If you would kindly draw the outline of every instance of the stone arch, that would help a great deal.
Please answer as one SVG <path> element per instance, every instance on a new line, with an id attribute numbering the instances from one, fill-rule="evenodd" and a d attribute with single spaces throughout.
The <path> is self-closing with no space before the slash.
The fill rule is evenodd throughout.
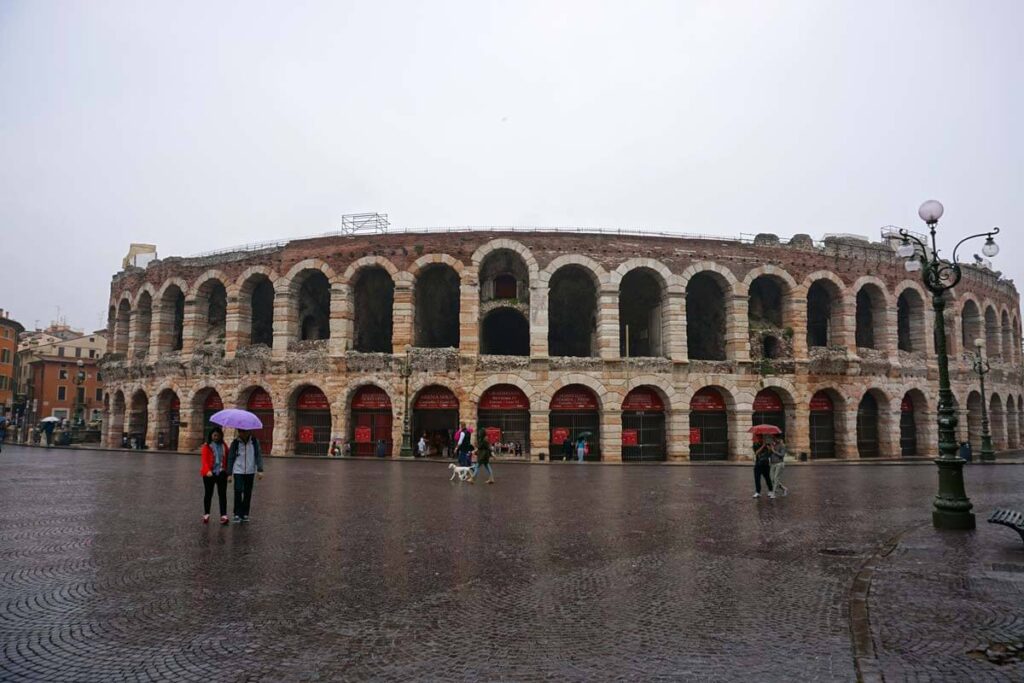
<path id="1" fill-rule="evenodd" d="M 350 413 L 352 400 L 359 389 L 368 386 L 373 386 L 379 388 L 386 393 L 391 404 L 393 414 L 400 415 L 404 400 L 392 383 L 376 377 L 361 377 L 348 383 L 342 398 L 342 404 L 337 408 L 346 414 Z M 412 392 L 410 388 L 410 407 L 412 404 Z"/>
<path id="2" fill-rule="evenodd" d="M 550 262 L 540 273 L 540 278 L 543 282 L 548 284 L 557 271 L 566 266 L 576 266 L 586 271 L 593 280 L 596 289 L 600 291 L 602 285 L 608 281 L 608 273 L 598 262 L 591 258 L 581 254 L 563 254 Z"/>
<path id="3" fill-rule="evenodd" d="M 999 326 L 999 316 L 995 306 L 991 301 L 985 300 L 983 316 L 985 347 L 986 355 L 994 361 L 1001 361 L 1002 357 L 1001 338 Z"/>
<path id="4" fill-rule="evenodd" d="M 882 457 L 891 454 L 892 450 L 886 437 L 894 432 L 892 421 L 890 398 L 884 390 L 878 387 L 870 387 L 863 392 L 859 401 L 856 416 L 857 449 L 859 457 Z"/>
<path id="5" fill-rule="evenodd" d="M 279 296 L 283 293 L 288 303 L 289 317 L 294 316 L 295 325 L 294 338 L 299 341 L 314 341 L 331 339 L 331 315 L 333 292 L 331 282 L 334 277 L 334 272 L 329 266 L 318 259 L 306 259 L 293 267 L 276 288 Z"/>
<path id="6" fill-rule="evenodd" d="M 1011 327 L 1009 313 L 1005 305 L 1000 312 L 1001 355 L 1004 362 L 1009 363 L 1013 362 L 1014 358 L 1013 339 L 1013 332 Z"/>
<path id="7" fill-rule="evenodd" d="M 857 347 L 886 351 L 890 349 L 889 340 L 890 331 L 888 318 L 892 305 L 887 287 L 881 279 L 874 276 L 862 276 L 855 281 L 850 290 L 855 306 L 855 339 Z"/>
<path id="8" fill-rule="evenodd" d="M 746 313 L 750 337 L 750 355 L 753 360 L 781 358 L 793 358 L 795 344 L 786 342 L 796 337 L 795 332 L 798 322 L 796 301 L 798 286 L 795 280 L 784 268 L 767 264 L 750 271 L 743 280 L 743 287 L 747 290 Z"/>
<path id="9" fill-rule="evenodd" d="M 897 304 L 897 350 L 902 351 L 926 354 L 929 350 L 926 316 L 926 304 L 928 300 L 924 294 L 921 287 L 915 283 L 905 281 L 896 286 L 894 293 Z"/>
<path id="10" fill-rule="evenodd" d="M 368 255 L 362 257 L 351 263 L 337 281 L 341 283 L 352 285 L 362 270 L 377 267 L 381 268 L 387 272 L 393 280 L 397 279 L 400 272 L 398 268 L 386 257 L 379 255 Z"/>
<path id="11" fill-rule="evenodd" d="M 1012 394 L 1008 394 L 1005 403 L 1005 418 L 1006 430 L 1007 448 L 1014 449 L 1019 447 L 1020 443 L 1020 439 L 1018 413 L 1018 406 Z"/>
<path id="12" fill-rule="evenodd" d="M 991 426 L 991 435 L 994 449 L 998 451 L 1006 448 L 1006 417 L 1003 408 L 1004 405 L 1002 399 L 998 393 L 993 392 L 989 400 L 988 412 Z"/>
<path id="13" fill-rule="evenodd" d="M 521 390 L 530 402 L 531 410 L 539 409 L 537 403 L 539 399 L 537 391 L 530 382 L 516 375 L 506 374 L 492 374 L 478 381 L 465 397 L 475 408 L 484 392 L 494 386 L 503 384 L 512 385 Z"/>
<path id="14" fill-rule="evenodd" d="M 393 335 L 394 307 L 397 269 L 388 260 L 381 257 L 364 257 L 346 271 L 344 278 L 348 311 L 352 323 L 351 346 L 355 351 L 366 352 L 391 353 L 393 349 Z"/>
<path id="15" fill-rule="evenodd" d="M 431 254 L 418 259 L 410 270 L 415 278 L 412 289 L 413 329 L 413 346 L 424 348 L 459 348 L 461 341 L 461 316 L 462 312 L 461 289 L 466 283 L 462 278 L 463 264 L 447 255 Z"/>
<path id="16" fill-rule="evenodd" d="M 609 400 L 609 409 L 620 410 L 622 403 L 632 390 L 642 387 L 649 387 L 655 390 L 664 403 L 666 413 L 670 413 L 674 410 L 680 410 L 682 400 L 672 383 L 666 383 L 663 377 L 645 374 L 631 377 L 621 393 L 611 394 Z M 615 403 L 611 402 L 614 397 Z"/>
<path id="17" fill-rule="evenodd" d="M 971 352 L 975 349 L 977 340 L 981 340 L 983 345 L 985 341 L 984 318 L 980 301 L 970 292 L 962 294 L 957 301 L 958 312 L 961 319 L 961 340 L 963 352 Z"/>
<path id="18" fill-rule="evenodd" d="M 154 344 L 157 353 L 182 350 L 184 341 L 185 311 L 186 298 L 190 288 L 187 282 L 183 278 L 174 277 L 164 281 L 159 290 L 155 302 L 156 306 L 151 343 Z"/>
<path id="19" fill-rule="evenodd" d="M 607 278 L 604 270 L 596 271 L 584 262 L 591 260 L 575 255 L 565 255 L 552 262 L 563 261 L 562 265 L 543 279 L 547 282 L 548 338 L 549 355 L 555 356 L 593 357 L 599 354 L 599 335 L 601 311 L 601 282 Z"/>
<path id="20" fill-rule="evenodd" d="M 126 292 L 119 298 L 115 311 L 115 319 L 113 343 L 113 352 L 127 356 L 129 350 L 131 323 L 132 325 L 132 299 L 130 294 Z"/>
<path id="21" fill-rule="evenodd" d="M 297 277 L 301 275 L 306 271 L 320 271 L 327 278 L 328 282 L 334 282 L 337 276 L 332 267 L 324 260 L 317 258 L 307 258 L 293 265 L 281 280 L 283 285 L 292 286 Z"/>
<path id="22" fill-rule="evenodd" d="M 623 273 L 624 264 L 612 274 L 612 281 L 617 288 L 619 328 L 618 332 L 620 356 L 644 357 L 667 357 L 669 328 L 668 289 L 672 276 L 664 266 L 655 262 L 661 269 L 652 268 L 642 263 L 652 259 L 631 259 L 637 265 Z"/>
<path id="23" fill-rule="evenodd" d="M 929 404 L 927 388 L 914 385 L 905 388 L 900 404 L 900 444 L 899 455 L 904 456 L 912 456 L 927 455 L 932 442 L 930 425 L 933 421 L 933 410 Z M 903 403 L 909 401 L 912 409 L 913 420 L 905 419 L 905 412 L 903 408 Z M 909 430 L 913 430 L 912 436 Z"/>
<path id="24" fill-rule="evenodd" d="M 634 270 L 641 269 L 652 271 L 664 291 L 668 290 L 670 286 L 676 285 L 676 278 L 665 264 L 656 259 L 641 257 L 635 257 L 622 262 L 609 274 L 609 285 L 619 288 L 624 277 Z"/>
<path id="25" fill-rule="evenodd" d="M 122 389 L 118 389 L 110 396 L 110 406 L 109 419 L 107 427 L 107 446 L 110 448 L 118 448 L 122 446 L 122 438 L 125 431 L 125 424 L 127 405 L 125 394 Z"/>
<path id="26" fill-rule="evenodd" d="M 246 269 L 239 277 L 228 291 L 229 298 L 237 301 L 237 317 L 236 327 L 238 336 L 237 347 L 242 348 L 259 344 L 269 347 L 273 346 L 276 289 L 275 285 L 281 278 L 272 268 L 257 266 Z"/>
<path id="27" fill-rule="evenodd" d="M 711 263 L 707 269 L 695 270 L 693 265 L 684 272 L 683 279 L 685 286 L 686 308 L 686 332 L 688 356 L 692 360 L 724 361 L 729 357 L 729 339 L 736 336 L 735 316 L 730 316 L 732 295 L 740 285 L 730 271 Z"/>
<path id="28" fill-rule="evenodd" d="M 150 402 L 147 392 L 140 385 L 132 388 L 127 399 L 126 424 L 130 439 L 141 440 L 142 444 L 146 444 L 146 436 L 149 430 L 149 416 Z"/>
<path id="29" fill-rule="evenodd" d="M 223 348 L 226 339 L 227 327 L 228 289 L 232 283 L 223 273 L 217 270 L 208 270 L 194 280 L 191 293 L 186 299 L 186 305 L 192 303 L 193 337 L 196 345 L 209 344 Z"/>
<path id="30" fill-rule="evenodd" d="M 502 306 L 492 308 L 480 318 L 480 354 L 485 355 L 497 355 L 530 356 L 530 331 L 528 318 L 516 306 Z"/>
<path id="31" fill-rule="evenodd" d="M 230 285 L 227 290 L 229 297 L 241 297 L 247 284 L 256 276 L 263 276 L 273 284 L 282 278 L 273 267 L 256 265 L 246 268 Z"/>
<path id="32" fill-rule="evenodd" d="M 608 404 L 621 404 L 622 395 L 613 396 L 619 392 L 607 388 L 602 382 L 587 375 L 576 373 L 570 373 L 548 383 L 537 395 L 538 403 L 536 408 L 546 410 L 557 391 L 567 386 L 575 384 L 582 385 L 593 391 L 597 399 L 599 412 L 608 409 Z"/>
<path id="33" fill-rule="evenodd" d="M 539 265 L 529 248 L 517 241 L 505 238 L 497 238 L 486 242 L 476 249 L 470 260 L 475 270 L 479 271 L 480 267 L 488 255 L 496 251 L 507 250 L 515 252 L 521 257 L 527 268 L 531 287 L 536 286 L 540 273 Z"/>
<path id="34" fill-rule="evenodd" d="M 846 284 L 836 274 L 826 270 L 819 270 L 810 274 L 801 282 L 795 297 L 806 304 L 806 344 L 808 348 L 845 345 L 846 327 L 844 316 Z"/>
<path id="35" fill-rule="evenodd" d="M 422 271 L 434 265 L 445 265 L 451 267 L 459 276 L 461 281 L 465 265 L 462 261 L 448 254 L 442 253 L 430 253 L 422 256 L 418 258 L 408 267 L 407 272 L 415 279 L 419 279 Z"/>

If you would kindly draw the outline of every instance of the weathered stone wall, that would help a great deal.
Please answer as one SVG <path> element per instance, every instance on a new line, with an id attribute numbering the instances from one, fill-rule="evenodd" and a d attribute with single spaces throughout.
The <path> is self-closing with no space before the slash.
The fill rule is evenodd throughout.
<path id="1" fill-rule="evenodd" d="M 242 403 L 255 386 L 267 390 L 275 405 L 275 453 L 287 452 L 294 446 L 294 400 L 304 386 L 317 385 L 331 399 L 332 429 L 341 436 L 348 433 L 351 396 L 360 385 L 375 383 L 392 397 L 395 455 L 399 448 L 406 396 L 401 371 L 409 348 L 409 398 L 431 383 L 449 387 L 459 399 L 461 419 L 476 423 L 476 402 L 488 387 L 502 382 L 520 387 L 530 400 L 532 455 L 548 451 L 550 399 L 559 388 L 576 383 L 592 388 L 600 402 L 603 458 L 616 461 L 621 453 L 621 403 L 632 387 L 653 386 L 666 403 L 669 458 L 688 458 L 689 400 L 703 386 L 717 386 L 729 404 L 731 457 L 747 458 L 753 398 L 762 387 L 773 387 L 784 400 L 791 450 L 809 451 L 809 400 L 824 388 L 839 396 L 837 434 L 839 457 L 856 457 L 856 408 L 868 390 L 878 398 L 884 427 L 882 455 L 897 456 L 901 399 L 911 389 L 919 389 L 924 406 L 915 410 L 921 443 L 933 443 L 937 376 L 931 305 L 915 308 L 915 342 L 925 348 L 909 352 L 897 349 L 897 296 L 911 288 L 927 303 L 932 300 L 887 245 L 830 239 L 823 247 L 798 238 L 785 245 L 762 236 L 756 245 L 737 241 L 569 233 L 477 232 L 434 232 L 295 240 L 271 249 L 195 259 L 167 258 L 114 275 L 111 290 L 111 337 L 134 354 L 112 353 L 104 362 L 104 376 L 112 400 L 111 443 L 119 443 L 121 427 L 134 399 L 144 395 L 151 414 L 146 424 L 152 444 L 162 419 L 156 413 L 160 395 L 177 394 L 186 428 L 179 441 L 184 448 L 198 445 L 202 396 L 213 387 L 227 404 Z M 963 412 L 976 383 L 965 351 L 960 311 L 968 300 L 1006 324 L 998 335 L 985 335 L 993 368 L 986 385 L 999 399 L 999 447 L 1015 446 L 1024 429 L 1019 297 L 1012 283 L 971 265 L 949 302 L 946 318 L 954 392 Z M 526 280 L 523 311 L 529 318 L 530 356 L 481 356 L 479 321 L 491 304 L 481 298 L 479 270 L 487 255 L 499 250 L 518 254 Z M 553 274 L 566 265 L 584 269 L 595 283 L 596 319 L 592 357 L 553 357 L 548 354 L 549 288 Z M 653 275 L 661 285 L 660 358 L 621 358 L 619 285 L 627 274 L 638 267 Z M 426 269 L 443 263 L 458 275 L 458 349 L 414 348 L 416 286 Z M 353 351 L 356 310 L 353 287 L 362 268 L 380 267 L 394 280 L 390 354 Z M 723 288 L 724 360 L 690 360 L 687 348 L 686 284 L 699 273 L 710 273 Z M 310 271 L 322 272 L 330 286 L 330 339 L 300 342 L 299 285 Z M 838 290 L 828 348 L 807 348 L 807 291 L 815 281 L 828 281 Z M 748 290 L 756 278 L 769 274 L 783 289 L 782 326 L 768 330 L 748 320 Z M 249 294 L 260 277 L 268 279 L 274 289 L 272 346 L 249 346 Z M 856 294 L 868 285 L 879 296 L 873 349 L 856 347 Z M 227 294 L 224 336 L 210 335 L 202 316 L 211 279 L 223 284 Z M 171 351 L 168 328 L 174 315 L 165 308 L 163 293 L 174 284 L 186 294 L 182 350 Z M 781 338 L 781 356 L 763 359 L 760 344 L 768 331 Z M 968 420 L 962 414 L 959 429 L 965 436 Z"/>

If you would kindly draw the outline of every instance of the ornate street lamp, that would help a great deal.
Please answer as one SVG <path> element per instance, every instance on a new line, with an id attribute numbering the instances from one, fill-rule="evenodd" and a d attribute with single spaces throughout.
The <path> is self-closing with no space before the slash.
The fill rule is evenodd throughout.
<path id="1" fill-rule="evenodd" d="M 83 400 L 79 398 L 80 391 L 79 390 L 86 380 L 86 373 L 84 370 L 84 363 L 80 358 L 77 362 L 77 371 L 73 381 L 76 388 L 75 407 L 75 422 L 85 423 L 84 416 L 85 406 Z"/>
<path id="2" fill-rule="evenodd" d="M 971 512 L 973 505 L 966 495 L 963 478 L 964 460 L 958 457 L 955 438 L 957 422 L 950 385 L 944 316 L 946 292 L 956 286 L 963 277 L 956 253 L 965 241 L 984 236 L 986 240 L 982 252 L 990 258 L 999 252 L 993 238 L 999 232 L 999 228 L 966 237 L 955 245 L 951 262 L 940 258 L 936 243 L 936 226 L 944 211 L 942 204 L 935 200 L 928 200 L 919 207 L 919 216 L 930 228 L 931 245 L 906 230 L 899 230 L 903 242 L 897 250 L 899 256 L 908 259 L 905 265 L 908 272 L 922 271 L 922 278 L 933 298 L 939 377 L 938 427 L 939 455 L 935 460 L 939 476 L 939 490 L 933 501 L 932 519 L 934 528 L 966 530 L 975 528 L 975 515 Z"/>
<path id="3" fill-rule="evenodd" d="M 975 339 L 975 357 L 973 361 L 973 367 L 980 380 L 982 428 L 982 444 L 980 458 L 982 462 L 993 462 L 995 457 L 991 439 L 984 380 L 984 376 L 990 371 L 990 362 L 984 358 L 982 350 L 984 342 L 980 339 Z"/>
<path id="4" fill-rule="evenodd" d="M 407 345 L 405 348 L 405 354 L 403 362 L 399 369 L 399 376 L 404 379 L 404 402 L 402 443 L 400 451 L 400 457 L 412 457 L 412 451 L 410 429 L 409 400 L 409 378 L 412 374 L 410 353 L 411 347 Z"/>

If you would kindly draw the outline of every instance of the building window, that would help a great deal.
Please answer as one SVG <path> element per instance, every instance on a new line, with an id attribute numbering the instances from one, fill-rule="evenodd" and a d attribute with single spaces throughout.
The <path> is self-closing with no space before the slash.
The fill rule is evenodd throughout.
<path id="1" fill-rule="evenodd" d="M 101 421 L 102 417 L 102 411 L 98 409 L 93 409 L 92 414 L 92 421 L 97 422 Z"/>
<path id="2" fill-rule="evenodd" d="M 68 416 L 68 409 L 54 409 L 52 412 L 52 416 L 62 420 L 66 420 Z"/>
<path id="3" fill-rule="evenodd" d="M 76 402 L 79 404 L 85 404 L 85 387 L 78 387 L 76 394 Z"/>
<path id="4" fill-rule="evenodd" d="M 2 349 L 4 350 L 0 350 L 0 363 L 10 363 L 11 353 L 10 355 L 10 350 L 6 349 Z"/>
<path id="5" fill-rule="evenodd" d="M 67 387 L 63 386 L 58 387 L 57 400 L 62 401 L 66 400 L 66 388 Z"/>
<path id="6" fill-rule="evenodd" d="M 64 357 L 65 355 L 65 347 L 61 346 L 59 347 L 58 348 L 58 356 L 60 357 Z"/>
<path id="7" fill-rule="evenodd" d="M 89 352 L 89 358 L 94 358 L 95 356 L 95 351 L 94 349 L 90 349 Z"/>
<path id="8" fill-rule="evenodd" d="M 82 349 L 80 347 L 76 347 L 75 350 L 75 357 L 81 357 L 81 353 Z"/>
<path id="9" fill-rule="evenodd" d="M 102 388 L 96 388 L 95 393 L 95 400 L 98 401 L 102 401 L 102 392 L 103 392 Z"/>
<path id="10" fill-rule="evenodd" d="M 89 340 L 89 342 L 93 342 L 95 341 L 95 337 L 90 337 Z"/>
<path id="11" fill-rule="evenodd" d="M 96 377 L 96 381 L 98 382 L 102 382 L 102 376 L 100 372 L 97 372 Z"/>
<path id="12" fill-rule="evenodd" d="M 7 385 L 7 377 L 2 375 L 0 375 L 0 390 L 6 389 Z"/>
<path id="13" fill-rule="evenodd" d="M 67 369 L 63 368 L 59 368 L 59 379 L 64 380 L 68 379 L 68 373 Z"/>

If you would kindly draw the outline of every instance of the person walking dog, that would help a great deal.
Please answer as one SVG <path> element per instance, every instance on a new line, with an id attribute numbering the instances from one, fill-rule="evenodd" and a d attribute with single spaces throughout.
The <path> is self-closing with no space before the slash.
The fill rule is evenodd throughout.
<path id="1" fill-rule="evenodd" d="M 785 466 L 785 458 L 787 454 L 787 448 L 783 438 L 781 435 L 775 437 L 771 449 L 770 464 L 770 481 L 775 490 L 780 492 L 784 496 L 788 495 L 788 488 L 782 484 L 782 477 Z"/>
<path id="2" fill-rule="evenodd" d="M 477 458 L 475 463 L 472 464 L 472 478 L 470 484 L 475 480 L 479 472 L 480 468 L 486 469 L 488 476 L 487 484 L 494 484 L 495 482 L 492 468 L 490 462 L 492 451 L 490 443 L 488 442 L 484 433 L 480 432 L 478 436 L 478 444 L 475 450 Z"/>
<path id="3" fill-rule="evenodd" d="M 230 446 L 228 461 L 229 481 L 234 478 L 234 504 L 233 509 L 235 522 L 248 522 L 251 508 L 251 500 L 255 478 L 263 479 L 263 461 L 259 441 L 252 436 L 250 431 L 239 429 L 236 438 Z"/>
<path id="4" fill-rule="evenodd" d="M 201 450 L 201 474 L 204 487 L 204 513 L 202 519 L 203 525 L 209 522 L 211 504 L 214 487 L 217 491 L 221 525 L 228 524 L 229 520 L 227 515 L 226 492 L 228 470 L 227 451 L 223 438 L 223 433 L 220 427 L 215 427 L 210 432 Z"/>
<path id="5" fill-rule="evenodd" d="M 771 450 L 763 436 L 753 443 L 754 458 L 755 460 L 754 469 L 755 491 L 754 498 L 759 498 L 761 493 L 761 478 L 764 478 L 769 492 L 767 497 L 774 498 L 775 496 L 770 471 L 770 464 Z"/>

